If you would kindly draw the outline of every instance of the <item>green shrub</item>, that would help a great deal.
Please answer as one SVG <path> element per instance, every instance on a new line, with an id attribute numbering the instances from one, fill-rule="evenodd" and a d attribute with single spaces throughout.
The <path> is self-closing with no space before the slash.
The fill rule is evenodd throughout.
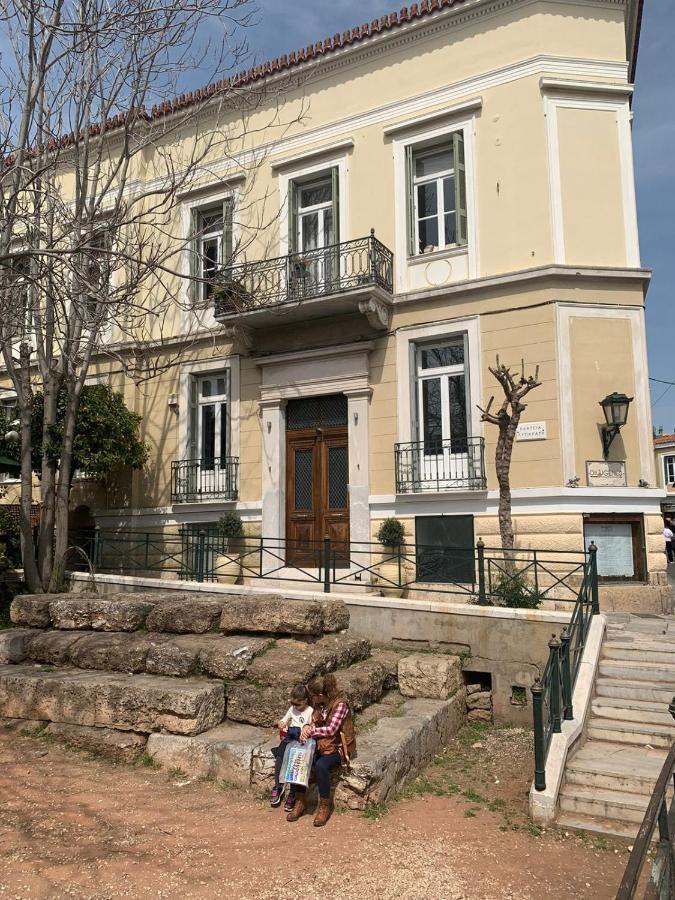
<path id="1" fill-rule="evenodd" d="M 228 540 L 233 539 L 240 538 L 244 536 L 243 522 L 239 514 L 235 511 L 228 511 L 218 520 L 218 528 L 222 537 Z"/>
<path id="2" fill-rule="evenodd" d="M 517 573 L 511 576 L 503 572 L 492 586 L 490 598 L 493 605 L 511 608 L 536 609 L 540 606 L 543 598 L 533 587 L 524 575 Z"/>
<path id="3" fill-rule="evenodd" d="M 6 559 L 9 566 L 13 568 L 20 567 L 21 563 L 20 534 L 19 526 L 16 520 L 7 510 L 0 507 L 0 555 Z"/>
<path id="4" fill-rule="evenodd" d="M 405 542 L 405 530 L 403 524 L 397 519 L 392 517 L 386 519 L 381 523 L 376 536 L 378 541 L 384 546 L 392 548 L 397 547 Z"/>

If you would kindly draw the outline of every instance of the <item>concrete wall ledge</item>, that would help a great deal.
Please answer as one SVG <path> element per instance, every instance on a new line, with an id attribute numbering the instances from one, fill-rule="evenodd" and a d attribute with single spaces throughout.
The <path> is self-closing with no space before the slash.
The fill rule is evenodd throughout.
<path id="1" fill-rule="evenodd" d="M 558 796 L 562 786 L 566 763 L 570 750 L 582 734 L 586 718 L 590 707 L 606 624 L 606 617 L 601 614 L 593 617 L 573 693 L 573 705 L 574 719 L 562 722 L 560 733 L 552 735 L 545 768 L 546 787 L 545 791 L 537 791 L 532 783 L 529 796 L 530 815 L 534 821 L 544 825 L 553 823 L 557 812 Z"/>

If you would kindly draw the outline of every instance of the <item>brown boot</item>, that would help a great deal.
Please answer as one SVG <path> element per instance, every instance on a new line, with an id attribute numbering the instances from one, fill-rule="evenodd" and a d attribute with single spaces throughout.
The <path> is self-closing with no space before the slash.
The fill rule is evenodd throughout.
<path id="1" fill-rule="evenodd" d="M 332 813 L 332 805 L 330 799 L 321 799 L 313 823 L 315 827 L 321 827 L 326 825 Z"/>
<path id="2" fill-rule="evenodd" d="M 306 805 L 305 795 L 304 792 L 296 794 L 295 802 L 292 810 L 288 813 L 286 818 L 288 822 L 295 822 L 305 813 Z"/>

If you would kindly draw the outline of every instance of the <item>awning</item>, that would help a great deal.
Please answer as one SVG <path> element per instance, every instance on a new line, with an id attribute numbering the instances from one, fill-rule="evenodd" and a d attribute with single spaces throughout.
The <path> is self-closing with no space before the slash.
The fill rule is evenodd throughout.
<path id="1" fill-rule="evenodd" d="M 21 470 L 20 463 L 15 460 L 2 456 L 0 456 L 0 472 L 11 474 L 19 474 Z"/>

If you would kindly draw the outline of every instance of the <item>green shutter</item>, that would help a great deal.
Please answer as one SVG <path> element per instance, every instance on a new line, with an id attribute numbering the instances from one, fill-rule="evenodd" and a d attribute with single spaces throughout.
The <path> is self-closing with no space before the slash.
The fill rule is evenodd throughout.
<path id="1" fill-rule="evenodd" d="M 288 184 L 288 253 L 294 253 L 298 251 L 297 240 L 298 214 L 298 192 L 296 183 L 291 180 Z"/>
<path id="2" fill-rule="evenodd" d="M 222 267 L 226 268 L 231 265 L 233 252 L 233 197 L 229 196 L 223 200 L 223 235 L 222 258 Z"/>
<path id="3" fill-rule="evenodd" d="M 189 274 L 190 278 L 189 287 L 189 295 L 190 299 L 193 304 L 197 302 L 200 294 L 198 282 L 196 281 L 198 274 L 198 239 L 200 228 L 200 217 L 198 209 L 191 209 L 190 235 L 189 250 Z"/>
<path id="4" fill-rule="evenodd" d="M 339 194 L 339 168 L 336 166 L 331 168 L 332 208 L 334 236 L 333 243 L 340 244 L 340 222 L 339 215 L 340 211 Z"/>
<path id="5" fill-rule="evenodd" d="M 189 376 L 188 402 L 189 406 L 188 413 L 188 459 L 193 460 L 197 460 L 198 446 L 198 414 L 197 397 L 198 381 L 195 376 Z"/>
<path id="6" fill-rule="evenodd" d="M 464 140 L 462 132 L 455 132 L 453 136 L 453 143 L 455 174 L 455 199 L 457 243 L 464 246 L 467 242 L 467 235 L 466 186 Z"/>
<path id="7" fill-rule="evenodd" d="M 405 149 L 406 183 L 407 236 L 407 251 L 409 256 L 415 255 L 417 242 L 416 237 L 415 207 L 414 200 L 414 151 L 412 146 L 408 145 Z"/>

